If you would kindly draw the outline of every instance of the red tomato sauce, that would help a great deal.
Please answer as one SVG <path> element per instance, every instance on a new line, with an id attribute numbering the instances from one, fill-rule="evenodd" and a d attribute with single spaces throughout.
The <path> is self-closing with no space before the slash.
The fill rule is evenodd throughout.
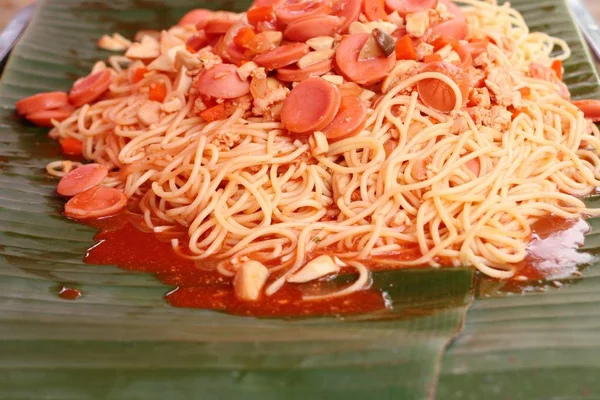
<path id="1" fill-rule="evenodd" d="M 86 253 L 85 262 L 91 264 L 116 265 L 122 269 L 156 274 L 157 278 L 165 284 L 176 287 L 166 295 L 166 299 L 172 306 L 216 310 L 238 315 L 247 315 L 263 317 L 279 317 L 358 314 L 385 309 L 385 303 L 382 293 L 376 290 L 365 290 L 342 297 L 323 300 L 303 301 L 301 296 L 309 291 L 312 293 L 327 289 L 327 282 L 301 285 L 285 285 L 272 296 L 263 295 L 258 302 L 249 302 L 238 300 L 233 291 L 232 280 L 213 270 L 202 269 L 202 265 L 177 255 L 172 248 L 169 240 L 172 236 L 159 235 L 138 229 L 136 219 L 125 214 L 93 221 L 87 223 L 101 231 L 95 236 L 96 244 Z"/>
<path id="2" fill-rule="evenodd" d="M 75 300 L 81 297 L 81 293 L 78 289 L 70 288 L 65 286 L 61 286 L 59 289 L 59 293 L 58 294 L 62 299 L 69 300 Z"/>
<path id="3" fill-rule="evenodd" d="M 95 237 L 97 243 L 86 253 L 85 262 L 90 264 L 115 265 L 122 269 L 155 274 L 161 282 L 175 288 L 166 294 L 166 299 L 172 306 L 216 310 L 238 315 L 265 317 L 282 317 L 357 314 L 381 310 L 386 307 L 382 291 L 374 289 L 363 290 L 346 296 L 324 300 L 304 301 L 301 297 L 308 292 L 312 294 L 331 290 L 331 282 L 318 282 L 300 285 L 285 285 L 272 296 L 263 295 L 259 301 L 253 302 L 242 301 L 235 296 L 231 279 L 223 276 L 211 268 L 210 261 L 198 263 L 180 256 L 173 249 L 170 241 L 174 236 L 186 240 L 185 233 L 157 234 L 145 229 L 140 218 L 129 214 L 121 214 L 116 216 L 86 222 L 100 231 Z M 533 233 L 527 258 L 516 266 L 515 278 L 507 282 L 504 289 L 519 291 L 527 282 L 564 278 L 576 273 L 578 264 L 585 263 L 589 255 L 577 251 L 589 229 L 588 224 L 582 220 L 567 220 L 550 216 L 541 219 L 532 226 Z M 408 260 L 420 257 L 418 248 L 407 248 L 405 252 L 393 255 Z M 370 266 L 374 270 L 387 269 L 374 259 Z"/>

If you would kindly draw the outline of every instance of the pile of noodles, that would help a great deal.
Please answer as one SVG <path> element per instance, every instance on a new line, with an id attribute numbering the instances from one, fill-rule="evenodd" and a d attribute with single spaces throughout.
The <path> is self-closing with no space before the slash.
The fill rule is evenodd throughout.
<path id="1" fill-rule="evenodd" d="M 599 213 L 586 208 L 581 198 L 600 186 L 600 134 L 575 106 L 558 95 L 556 84 L 526 76 L 531 61 L 549 62 L 551 53 L 559 47 L 561 61 L 570 55 L 566 43 L 541 33 L 530 33 L 520 13 L 509 7 L 473 0 L 463 1 L 470 34 L 492 37 L 495 44 L 488 46 L 500 65 L 509 68 L 515 83 L 514 91 L 527 86 L 532 94 L 521 102 L 525 111 L 516 116 L 505 131 L 477 125 L 468 114 L 460 110 L 461 92 L 454 82 L 439 73 L 420 73 L 397 83 L 391 75 L 384 84 L 385 96 L 370 109 L 365 129 L 357 136 L 324 145 L 325 151 L 316 155 L 311 143 L 291 137 L 279 122 L 267 122 L 258 118 L 243 118 L 244 111 L 239 109 L 228 119 L 207 123 L 193 113 L 193 99 L 177 93 L 185 107 L 147 128 L 139 128 L 136 112 L 149 95 L 140 89 L 160 80 L 171 92 L 175 77 L 169 74 L 154 74 L 133 85 L 119 64 L 112 65 L 118 73 L 110 88 L 111 98 L 84 106 L 50 132 L 53 137 L 82 140 L 84 158 L 107 165 L 115 171 L 102 184 L 122 189 L 132 202 L 131 208 L 142 214 L 147 225 L 158 233 L 185 227 L 190 238 L 186 243 L 173 239 L 174 248 L 185 256 L 200 260 L 217 260 L 220 272 L 233 276 L 241 259 L 263 260 L 273 272 L 280 271 L 280 277 L 266 289 L 269 295 L 277 290 L 289 275 L 303 266 L 316 253 L 329 251 L 364 272 L 363 262 L 376 259 L 378 264 L 393 267 L 446 264 L 471 265 L 491 277 L 508 278 L 515 273 L 511 265 L 524 259 L 533 221 L 547 214 L 571 219 Z M 433 76 L 446 81 L 454 90 L 458 101 L 454 112 L 442 114 L 420 103 L 414 83 Z M 482 172 L 477 176 L 465 165 L 477 157 Z M 399 143 L 388 156 L 384 144 L 393 137 Z M 401 257 L 406 248 L 416 250 L 417 257 Z M 50 172 L 60 175 L 58 163 L 48 166 Z"/>

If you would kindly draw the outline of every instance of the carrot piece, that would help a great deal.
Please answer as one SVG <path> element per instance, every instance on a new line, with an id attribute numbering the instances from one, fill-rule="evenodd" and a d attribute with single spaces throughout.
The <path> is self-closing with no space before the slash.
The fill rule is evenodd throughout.
<path id="1" fill-rule="evenodd" d="M 405 35 L 397 41 L 395 50 L 397 59 L 416 60 L 418 59 L 414 44 L 412 40 L 409 35 Z"/>
<path id="2" fill-rule="evenodd" d="M 563 68 L 562 61 L 557 59 L 558 60 L 554 60 L 551 65 L 551 69 L 553 70 L 558 78 L 558 79 L 562 80 L 563 78 Z"/>
<path id="3" fill-rule="evenodd" d="M 383 20 L 387 19 L 387 14 L 385 11 L 384 4 L 382 0 L 364 0 L 363 3 L 364 11 L 365 15 L 369 21 Z"/>
<path id="4" fill-rule="evenodd" d="M 458 43 L 456 40 L 448 36 L 439 36 L 431 43 L 434 47 L 434 51 L 437 51 L 449 44 L 454 48 Z"/>
<path id="5" fill-rule="evenodd" d="M 132 79 L 132 83 L 136 83 L 140 82 L 148 71 L 145 67 L 140 67 L 142 68 L 138 68 L 133 72 Z"/>
<path id="6" fill-rule="evenodd" d="M 252 28 L 250 27 L 245 27 L 240 29 L 233 39 L 234 43 L 239 46 L 242 47 L 246 48 L 255 36 L 255 34 Z"/>
<path id="7" fill-rule="evenodd" d="M 63 139 L 59 139 L 59 143 L 60 143 L 63 154 L 67 155 L 80 156 L 82 153 L 82 149 L 83 145 L 81 141 L 74 138 L 67 138 Z"/>
<path id="8" fill-rule="evenodd" d="M 440 62 L 442 61 L 442 57 L 439 54 L 435 53 L 433 54 L 424 56 L 423 58 L 423 62 L 426 63 L 436 62 Z"/>
<path id="9" fill-rule="evenodd" d="M 528 87 L 523 87 L 519 89 L 519 93 L 520 92 L 522 97 L 529 97 L 531 93 L 531 89 Z"/>
<path id="10" fill-rule="evenodd" d="M 256 7 L 252 8 L 247 11 L 247 19 L 250 24 L 255 25 L 259 22 L 269 21 L 273 20 L 273 6 L 264 6 L 262 7 Z"/>
<path id="11" fill-rule="evenodd" d="M 227 103 L 222 103 L 216 105 L 201 112 L 200 115 L 206 122 L 212 122 L 218 120 L 222 120 L 227 118 L 232 115 L 236 108 L 232 105 Z"/>
<path id="12" fill-rule="evenodd" d="M 153 101 L 163 102 L 167 94 L 167 89 L 165 84 L 163 83 L 160 83 L 156 84 L 151 84 L 149 90 L 149 99 Z"/>

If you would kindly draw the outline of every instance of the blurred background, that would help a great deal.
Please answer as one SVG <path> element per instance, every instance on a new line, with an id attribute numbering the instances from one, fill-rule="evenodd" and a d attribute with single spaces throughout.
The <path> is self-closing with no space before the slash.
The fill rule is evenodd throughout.
<path id="1" fill-rule="evenodd" d="M 0 30 L 4 27 L 18 10 L 19 8 L 24 7 L 34 2 L 34 0 L 0 0 Z M 583 0 L 583 2 L 588 8 L 596 17 L 599 22 L 600 20 L 600 0 Z M 193 7 L 193 0 L 190 0 L 190 7 Z M 502 3 L 502 0 L 498 1 Z M 531 0 L 534 2 L 537 0 Z"/>

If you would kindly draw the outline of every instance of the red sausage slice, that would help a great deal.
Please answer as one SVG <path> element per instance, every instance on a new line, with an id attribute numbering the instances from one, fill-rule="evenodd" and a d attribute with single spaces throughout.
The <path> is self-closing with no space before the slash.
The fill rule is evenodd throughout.
<path id="1" fill-rule="evenodd" d="M 201 73 L 196 79 L 193 86 L 202 94 L 217 98 L 230 99 L 239 97 L 248 93 L 250 89 L 247 81 L 240 78 L 237 72 L 237 67 L 231 64 L 219 64 L 208 70 Z"/>
<path id="2" fill-rule="evenodd" d="M 15 104 L 18 114 L 25 115 L 41 111 L 50 110 L 60 108 L 68 105 L 68 96 L 66 92 L 54 92 L 41 93 L 27 97 L 16 102 Z"/>
<path id="3" fill-rule="evenodd" d="M 120 191 L 116 189 L 102 186 L 95 186 L 90 189 L 76 195 L 65 204 L 65 215 L 71 218 L 80 219 L 98 218 L 113 215 L 124 209 L 127 203 L 127 197 Z"/>
<path id="4" fill-rule="evenodd" d="M 108 174 L 108 168 L 104 165 L 95 163 L 82 165 L 81 167 L 75 169 L 61 179 L 57 187 L 57 191 L 60 195 L 67 196 L 73 196 L 100 184 Z"/>
<path id="5" fill-rule="evenodd" d="M 454 109 L 457 100 L 453 90 L 445 83 L 439 79 L 432 78 L 420 80 L 417 84 L 417 90 L 422 102 L 427 106 L 442 112 L 448 112 Z M 436 72 L 441 73 L 452 79 L 458 85 L 462 95 L 463 103 L 467 101 L 469 92 L 469 83 L 468 78 L 461 68 L 453 64 L 442 62 L 432 62 L 424 66 L 420 72 Z"/>
<path id="6" fill-rule="evenodd" d="M 307 67 L 303 69 L 301 69 L 295 66 L 291 66 L 283 68 L 277 69 L 277 78 L 282 81 L 287 82 L 299 82 L 305 80 L 309 78 L 323 75 L 330 71 L 333 67 L 333 63 L 332 60 L 325 60 Z"/>
<path id="7" fill-rule="evenodd" d="M 362 33 L 348 36 L 344 38 L 337 48 L 335 58 L 336 64 L 340 71 L 344 75 L 350 80 L 363 85 L 369 85 L 384 79 L 393 68 L 396 60 L 394 53 L 385 58 L 375 58 L 362 61 L 358 60 L 359 54 L 362 48 L 369 38 L 369 33 Z"/>
<path id="8" fill-rule="evenodd" d="M 212 19 L 205 24 L 204 29 L 207 34 L 225 34 L 233 25 L 237 21 L 234 19 Z"/>
<path id="9" fill-rule="evenodd" d="M 69 94 L 69 99 L 72 104 L 77 107 L 81 106 L 87 103 L 90 103 L 97 99 L 105 93 L 108 90 L 112 80 L 111 72 L 108 70 L 104 70 L 81 79 L 74 84 Z"/>
<path id="10" fill-rule="evenodd" d="M 290 41 L 304 42 L 312 38 L 320 36 L 331 36 L 335 33 L 342 22 L 340 18 L 332 15 L 320 15 L 316 16 L 311 16 L 302 18 L 294 21 L 288 25 L 284 32 L 284 37 Z"/>
<path id="11" fill-rule="evenodd" d="M 364 127 L 367 117 L 367 106 L 360 98 L 352 96 L 344 96 L 342 98 L 339 110 L 332 122 L 323 129 L 323 131 L 329 142 L 340 140 L 354 136 L 360 132 Z"/>
<path id="12" fill-rule="evenodd" d="M 288 24 L 295 20 L 304 17 L 327 14 L 331 11 L 327 2 L 322 0 L 310 0 L 304 1 L 290 0 L 286 0 L 283 4 L 275 8 L 275 13 L 279 22 L 283 24 Z"/>
<path id="13" fill-rule="evenodd" d="M 362 0 L 339 0 L 334 4 L 332 14 L 337 16 L 342 19 L 342 24 L 338 28 L 339 32 L 344 33 L 351 23 L 358 20 L 361 10 Z"/>
<path id="14" fill-rule="evenodd" d="M 437 6 L 438 0 L 385 0 L 387 7 L 398 12 L 403 17 L 407 14 L 426 10 L 435 8 Z"/>
<path id="15" fill-rule="evenodd" d="M 595 100 L 589 99 L 591 100 L 576 100 L 570 102 L 581 110 L 584 114 L 585 118 L 591 119 L 594 122 L 600 122 L 600 100 Z"/>
<path id="16" fill-rule="evenodd" d="M 467 32 L 467 25 L 465 16 L 457 5 L 452 0 L 438 0 L 445 5 L 450 13 L 454 14 L 454 18 L 440 23 L 433 27 L 432 28 L 432 33 L 437 36 L 447 36 L 457 40 L 465 39 Z"/>
<path id="17" fill-rule="evenodd" d="M 321 78 L 314 77 L 303 81 L 296 86 L 290 93 L 284 102 L 281 114 L 281 121 L 290 132 L 299 133 L 311 132 L 322 129 L 328 125 L 334 118 L 340 106 L 341 98 L 339 90 L 333 85 Z"/>
<path id="18" fill-rule="evenodd" d="M 269 69 L 276 69 L 290 65 L 297 62 L 302 57 L 309 52 L 309 46 L 304 43 L 293 43 L 280 46 L 268 52 L 258 55 L 254 58 L 254 62 L 260 66 Z"/>
<path id="19" fill-rule="evenodd" d="M 69 105 L 57 109 L 40 111 L 34 113 L 28 114 L 25 118 L 34 124 L 41 127 L 53 127 L 52 119 L 61 122 L 70 117 L 73 112 L 75 108 Z"/>
<path id="20" fill-rule="evenodd" d="M 205 9 L 195 9 L 190 11 L 182 17 L 178 23 L 179 26 L 191 25 L 204 24 L 213 17 L 213 11 Z"/>

